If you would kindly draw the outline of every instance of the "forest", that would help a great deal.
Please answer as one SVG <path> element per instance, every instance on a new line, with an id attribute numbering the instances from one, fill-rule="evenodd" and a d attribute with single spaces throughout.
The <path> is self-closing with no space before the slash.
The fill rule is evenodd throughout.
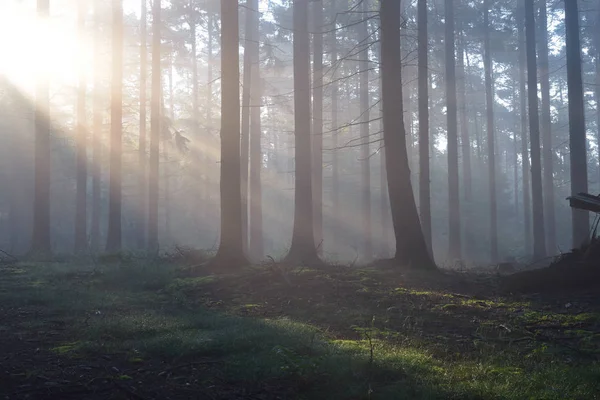
<path id="1" fill-rule="evenodd" d="M 0 375 L 0 398 L 18 399 L 600 399 L 600 154 L 600 0 L 4 0 L 0 1 Z"/>

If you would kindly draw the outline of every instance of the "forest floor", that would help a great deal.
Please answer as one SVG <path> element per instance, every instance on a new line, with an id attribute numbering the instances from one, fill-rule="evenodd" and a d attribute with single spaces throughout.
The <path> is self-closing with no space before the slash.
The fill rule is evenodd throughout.
<path id="1" fill-rule="evenodd" d="M 498 277 L 463 273 L 420 273 L 386 267 L 353 268 L 332 266 L 320 269 L 291 268 L 276 264 L 260 266 L 219 274 L 166 263 L 131 260 L 106 264 L 80 262 L 58 263 L 23 263 L 0 267 L 0 399 L 456 399 L 600 399 L 600 296 L 596 293 L 541 295 L 503 295 L 498 288 Z"/>

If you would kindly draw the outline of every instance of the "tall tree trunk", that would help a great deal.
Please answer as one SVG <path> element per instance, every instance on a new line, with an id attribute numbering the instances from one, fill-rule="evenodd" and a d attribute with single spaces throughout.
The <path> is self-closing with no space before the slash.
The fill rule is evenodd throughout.
<path id="1" fill-rule="evenodd" d="M 244 55 L 243 66 L 243 78 L 241 130 L 241 184 L 242 206 L 242 238 L 244 251 L 247 251 L 248 231 L 248 196 L 249 152 L 250 130 L 250 100 L 251 86 L 255 83 L 251 81 L 251 53 L 250 49 L 252 40 L 251 35 L 251 27 L 253 23 L 253 12 L 251 11 L 249 1 L 246 2 L 245 17 L 246 15 L 245 26 Z"/>
<path id="2" fill-rule="evenodd" d="M 428 50 L 428 19 L 427 0 L 418 0 L 418 96 L 419 118 L 419 195 L 421 223 L 425 241 L 430 252 L 432 251 L 431 203 L 430 186 L 430 158 L 429 115 Z"/>
<path id="3" fill-rule="evenodd" d="M 313 153 L 314 219 L 314 223 L 315 239 L 319 255 L 321 255 L 323 250 L 323 140 L 323 36 L 322 32 L 324 24 L 323 7 L 323 0 L 317 0 L 313 5 L 313 19 L 315 28 L 315 32 L 313 36 L 313 57 L 314 55 L 313 67 Z"/>
<path id="4" fill-rule="evenodd" d="M 152 10 L 152 53 L 151 96 L 151 121 L 150 144 L 149 169 L 148 218 L 148 251 L 152 254 L 157 254 L 159 250 L 158 228 L 159 182 L 159 153 L 161 125 L 161 100 L 162 96 L 161 83 L 161 0 L 154 0 Z"/>
<path id="5" fill-rule="evenodd" d="M 259 30 L 260 20 L 259 5 L 258 0 L 248 0 L 253 14 L 251 35 L 252 41 L 250 45 L 251 55 L 251 84 L 250 104 L 251 108 L 250 119 L 250 193 L 250 209 L 249 222 L 250 230 L 249 247 L 250 253 L 253 259 L 261 259 L 264 255 L 263 224 L 262 200 L 261 174 L 263 163 L 263 157 L 261 143 L 262 136 L 261 119 L 262 87 L 260 73 L 260 61 L 259 46 L 260 34 Z"/>
<path id="6" fill-rule="evenodd" d="M 102 38 L 101 21 L 102 7 L 100 2 L 94 1 L 94 8 L 95 29 L 94 36 L 94 65 L 93 112 L 92 164 L 92 194 L 90 230 L 90 246 L 93 252 L 97 252 L 100 248 L 100 217 L 102 213 L 101 191 L 102 169 L 102 148 L 101 141 L 103 117 L 102 116 L 103 109 L 101 81 L 101 76 L 102 66 L 100 60 L 102 52 Z"/>
<path id="7" fill-rule="evenodd" d="M 445 57 L 447 116 L 448 167 L 449 203 L 449 255 L 450 259 L 461 259 L 461 252 L 460 204 L 459 193 L 458 155 L 457 112 L 456 77 L 455 68 L 455 52 L 454 11 L 454 0 L 445 0 Z"/>
<path id="8" fill-rule="evenodd" d="M 522 163 L 523 209 L 525 249 L 525 254 L 531 254 L 532 250 L 531 211 L 530 172 L 529 151 L 527 107 L 526 98 L 527 100 L 526 75 L 526 43 L 524 31 L 524 10 L 523 6 L 518 6 L 517 13 L 519 20 L 517 24 L 519 45 L 519 87 L 521 150 Z"/>
<path id="9" fill-rule="evenodd" d="M 554 202 L 553 157 L 551 125 L 550 98 L 550 85 L 549 72 L 548 49 L 547 14 L 546 0 L 540 0 L 540 5 L 539 16 L 540 38 L 538 42 L 540 47 L 538 51 L 539 59 L 539 68 L 541 88 L 541 124 L 543 160 L 543 189 L 545 205 L 544 213 L 545 217 L 546 237 L 546 243 L 548 251 L 553 253 L 557 250 L 556 241 L 555 207 Z"/>
<path id="10" fill-rule="evenodd" d="M 171 170 L 170 147 L 173 143 L 172 131 L 175 121 L 174 96 L 173 83 L 173 70 L 174 66 L 173 59 L 174 57 L 172 48 L 169 57 L 168 83 L 169 97 L 169 122 L 167 127 L 162 127 L 162 131 L 167 135 L 163 140 L 164 173 L 164 194 L 165 222 L 165 241 L 170 245 L 172 236 L 171 221 L 172 206 L 171 203 Z M 163 106 L 160 110 L 163 110 L 163 121 L 165 120 L 164 116 L 166 113 Z M 165 96 L 161 96 L 163 102 Z"/>
<path id="11" fill-rule="evenodd" d="M 286 260 L 312 263 L 319 260 L 314 241 L 313 216 L 313 202 L 311 178 L 311 142 L 310 83 L 310 52 L 308 26 L 308 2 L 304 0 L 293 0 L 293 27 L 294 94 L 295 148 L 296 149 L 294 226 L 291 245 Z"/>
<path id="12" fill-rule="evenodd" d="M 533 212 L 533 250 L 534 258 L 539 259 L 545 257 L 546 253 L 543 203 L 542 186 L 541 158 L 540 151 L 540 139 L 538 107 L 537 82 L 537 66 L 535 46 L 535 33 L 534 0 L 525 0 L 525 21 L 527 60 L 528 86 L 529 120 L 531 142 L 531 160 L 532 186 Z"/>
<path id="13" fill-rule="evenodd" d="M 400 0 L 381 0 L 380 6 L 382 97 L 384 141 L 386 156 L 386 168 L 388 172 L 395 171 L 387 174 L 388 187 L 394 228 L 396 240 L 396 249 L 395 260 L 401 264 L 421 269 L 436 267 L 430 257 L 425 240 L 423 236 L 410 180 L 410 174 L 406 144 L 406 136 L 403 119 L 400 43 Z"/>
<path id="14" fill-rule="evenodd" d="M 220 191 L 221 211 L 221 236 L 219 248 L 214 263 L 224 267 L 239 267 L 247 262 L 244 253 L 242 237 L 242 206 L 241 183 L 240 133 L 239 68 L 239 28 L 238 5 L 237 0 L 221 0 L 221 135 L 221 161 L 220 165 L 221 173 Z"/>
<path id="15" fill-rule="evenodd" d="M 597 106 L 596 115 L 597 119 L 596 123 L 597 145 L 600 150 L 600 39 L 599 37 L 597 46 L 596 65 L 596 75 L 595 98 Z M 598 160 L 598 165 L 599 169 L 598 176 L 598 182 L 599 186 L 598 190 L 600 191 L 600 154 Z M 598 22 L 600 25 L 600 16 Z"/>
<path id="16" fill-rule="evenodd" d="M 337 239 L 340 215 L 339 210 L 339 152 L 338 148 L 339 144 L 338 119 L 338 106 L 339 86 L 337 70 L 339 69 L 341 60 L 338 60 L 337 25 L 337 0 L 331 0 L 331 19 L 332 23 L 331 32 L 331 68 L 332 72 L 331 77 L 332 81 L 331 86 L 331 120 L 332 142 L 332 206 L 331 217 L 332 223 L 331 225 L 333 229 L 330 241 L 332 250 L 337 253 L 338 240 Z"/>
<path id="17" fill-rule="evenodd" d="M 463 158 L 462 167 L 464 187 L 464 197 L 467 202 L 471 202 L 472 192 L 472 181 L 471 158 L 471 145 L 469 131 L 469 122 L 467 113 L 466 88 L 466 77 L 464 61 L 465 41 L 464 32 L 460 29 L 460 35 L 457 65 L 458 71 L 458 92 L 459 106 L 461 125 L 461 136 L 462 158 Z"/>
<path id="18" fill-rule="evenodd" d="M 213 64 L 214 60 L 213 51 L 213 13 L 209 12 L 207 18 L 207 74 L 206 97 L 206 128 L 205 133 L 207 142 L 212 135 L 212 123 L 213 93 L 212 89 L 213 77 Z M 202 191 L 205 195 L 205 199 L 206 205 L 200 209 L 204 211 L 204 213 L 200 212 L 201 217 L 207 215 L 208 213 L 211 196 L 210 195 L 211 191 L 209 186 L 210 182 L 208 170 L 209 168 L 210 157 L 207 152 L 203 158 L 205 162 L 204 164 L 207 169 L 203 175 L 204 177 Z"/>
<path id="19" fill-rule="evenodd" d="M 146 221 L 148 209 L 147 203 L 148 199 L 147 188 L 148 190 L 147 167 L 147 136 L 146 132 L 147 122 L 147 44 L 147 0 L 141 0 L 140 35 L 140 87 L 139 100 L 140 104 L 139 135 L 138 163 L 139 173 L 139 210 L 137 240 L 137 245 L 139 249 L 145 249 L 147 244 L 146 239 Z"/>
<path id="20" fill-rule="evenodd" d="M 42 73 L 37 78 L 35 93 L 35 176 L 32 243 L 32 253 L 42 256 L 50 254 L 51 250 L 50 215 L 50 179 L 51 175 L 50 164 L 51 155 L 50 142 L 49 94 L 49 88 L 48 76 Z M 49 18 L 49 0 L 37 0 L 37 10 L 38 18 L 45 19 Z"/>
<path id="21" fill-rule="evenodd" d="M 122 117 L 123 65 L 123 13 L 122 0 L 113 0 L 112 53 L 111 103 L 111 122 L 110 155 L 109 200 L 109 213 L 106 252 L 120 252 L 122 244 L 122 230 L 121 226 L 122 206 Z"/>
<path id="22" fill-rule="evenodd" d="M 75 253 L 83 253 L 87 248 L 87 166 L 88 162 L 87 157 L 87 142 L 86 111 L 86 87 L 85 74 L 82 65 L 78 65 L 79 80 L 78 85 L 77 112 L 77 138 L 76 140 L 77 152 L 76 207 L 75 230 Z M 79 39 L 79 46 L 83 51 L 83 38 L 85 34 L 85 19 L 87 11 L 87 2 L 83 0 L 78 1 L 78 15 L 77 20 Z"/>
<path id="23" fill-rule="evenodd" d="M 566 42 L 569 123 L 569 135 L 571 178 L 571 193 L 575 194 L 588 191 L 586 140 L 585 115 L 585 108 L 582 78 L 579 18 L 577 1 L 567 1 L 565 3 L 565 20 Z M 588 239 L 589 231 L 589 216 L 587 211 L 572 208 L 573 231 L 572 231 L 573 247 L 578 247 Z"/>
<path id="24" fill-rule="evenodd" d="M 492 63 L 490 39 L 489 6 L 489 0 L 484 1 L 484 59 L 486 98 L 487 134 L 488 158 L 488 177 L 490 205 L 490 231 L 491 261 L 496 262 L 498 257 L 497 208 L 496 185 L 495 137 L 494 128 L 494 91 L 492 79 L 493 67 Z"/>
<path id="25" fill-rule="evenodd" d="M 514 130 L 512 135 L 513 143 L 513 186 L 514 194 L 515 216 L 517 221 L 519 221 L 520 210 L 519 189 L 519 165 L 518 160 L 519 150 L 517 137 L 517 133 L 519 129 L 517 121 L 515 123 Z M 515 77 L 512 83 L 512 107 L 514 113 L 518 109 L 517 90 L 517 85 L 518 79 L 515 73 Z"/>
<path id="26" fill-rule="evenodd" d="M 358 40 L 363 47 L 360 54 L 360 73 L 359 82 L 361 121 L 360 129 L 361 143 L 361 181 L 362 203 L 362 221 L 364 240 L 364 256 L 369 261 L 373 256 L 372 229 L 371 194 L 370 148 L 369 144 L 370 140 L 369 131 L 370 110 L 369 89 L 369 57 L 368 53 L 369 47 L 367 43 L 368 39 L 368 23 L 366 19 L 362 23 L 358 25 L 359 34 Z M 368 2 L 364 0 L 362 4 L 362 12 L 366 18 L 368 11 Z"/>

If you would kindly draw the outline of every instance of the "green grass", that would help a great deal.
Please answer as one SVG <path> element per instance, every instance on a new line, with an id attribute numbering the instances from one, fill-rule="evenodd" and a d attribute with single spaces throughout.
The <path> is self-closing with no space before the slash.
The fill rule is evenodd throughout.
<path id="1" fill-rule="evenodd" d="M 4 270 L 0 275 L 0 305 L 33 309 L 69 322 L 64 341 L 48 349 L 61 357 L 82 357 L 92 354 L 124 354 L 129 362 L 142 366 L 152 359 L 174 364 L 207 359 L 215 362 L 214 371 L 233 385 L 252 385 L 256 382 L 274 380 L 292 388 L 295 398 L 316 399 L 596 399 L 600 390 L 600 367 L 597 362 L 584 359 L 573 361 L 556 353 L 557 349 L 545 342 L 525 341 L 520 348 L 497 340 L 497 313 L 511 313 L 518 309 L 525 309 L 513 322 L 539 323 L 548 320 L 560 323 L 594 322 L 598 315 L 592 312 L 573 316 L 530 309 L 528 302 L 465 299 L 440 291 L 406 287 L 381 287 L 379 281 L 365 271 L 334 276 L 319 275 L 315 283 L 339 294 L 340 288 L 331 285 L 353 284 L 342 289 L 354 294 L 335 305 L 311 287 L 301 296 L 282 298 L 282 304 L 272 305 L 273 293 L 285 293 L 289 280 L 269 280 L 267 275 L 256 277 L 257 269 L 233 275 L 210 275 L 190 278 L 178 277 L 176 269 L 161 264 L 129 261 L 90 267 L 73 264 L 25 264 Z M 493 310 L 488 320 L 480 322 L 471 335 L 453 335 L 442 326 L 435 335 L 426 334 L 421 326 L 432 316 L 458 318 L 465 312 L 486 312 Z M 231 291 L 218 302 L 212 292 L 216 285 L 226 285 Z M 366 296 L 360 307 L 344 307 L 351 296 Z M 264 286 L 253 287 L 251 276 L 263 279 L 271 295 L 260 292 Z M 2 329 L 34 329 L 35 320 L 16 327 L 3 325 Z M 301 271 L 291 279 L 314 278 L 318 272 Z M 287 310 L 271 316 L 269 306 Z M 400 310 L 396 321 L 390 315 L 395 307 Z M 120 379 L 129 380 L 130 376 L 123 372 Z M 403 302 L 389 307 L 386 302 Z"/>

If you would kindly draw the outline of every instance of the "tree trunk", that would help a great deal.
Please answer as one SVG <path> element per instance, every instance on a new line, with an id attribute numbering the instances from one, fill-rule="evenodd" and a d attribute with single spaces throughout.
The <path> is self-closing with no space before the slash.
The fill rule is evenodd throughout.
<path id="1" fill-rule="evenodd" d="M 157 255 L 159 250 L 158 227 L 159 187 L 159 153 L 161 125 L 161 99 L 162 95 L 161 84 L 161 3 L 159 0 L 155 0 L 152 9 L 152 52 L 151 97 L 151 121 L 150 144 L 149 169 L 149 186 L 148 203 L 149 207 L 148 220 L 148 250 L 150 254 Z"/>
<path id="2" fill-rule="evenodd" d="M 445 0 L 445 61 L 446 83 L 447 117 L 448 166 L 449 204 L 449 259 L 458 259 L 462 258 L 461 251 L 460 206 L 459 191 L 457 119 L 457 100 L 456 89 L 454 29 L 454 0 Z"/>
<path id="3" fill-rule="evenodd" d="M 463 160 L 462 165 L 464 188 L 464 197 L 467 202 L 471 202 L 472 192 L 472 181 L 471 158 L 471 145 L 469 131 L 469 122 L 467 113 L 466 88 L 466 77 L 464 61 L 465 43 L 464 33 L 461 28 L 460 35 L 458 57 L 457 63 L 458 73 L 458 85 L 459 107 L 461 123 L 461 138 L 462 156 Z"/>
<path id="4" fill-rule="evenodd" d="M 249 249 L 251 255 L 253 259 L 258 260 L 262 259 L 264 255 L 263 224 L 262 201 L 261 174 L 263 163 L 263 157 L 261 143 L 262 136 L 261 119 L 262 87 L 260 74 L 259 33 L 260 17 L 258 0 L 249 0 L 250 9 L 253 15 L 251 35 L 252 41 L 250 45 L 251 57 L 251 86 L 250 103 L 251 109 L 250 118 L 251 122 L 250 129 L 250 207 L 249 224 L 250 228 Z"/>
<path id="5" fill-rule="evenodd" d="M 527 105 L 526 101 L 527 97 L 526 78 L 526 44 L 524 30 L 524 8 L 519 6 L 517 12 L 519 20 L 517 24 L 519 45 L 519 75 L 520 119 L 521 148 L 522 164 L 523 208 L 525 251 L 526 254 L 531 254 L 532 248 L 531 214 L 530 171 L 527 118 Z"/>
<path id="6" fill-rule="evenodd" d="M 491 54 L 490 37 L 489 8 L 489 0 L 484 1 L 484 59 L 486 99 L 487 133 L 488 159 L 488 177 L 490 205 L 490 231 L 491 261 L 496 262 L 498 257 L 497 208 L 496 185 L 495 137 L 494 126 L 494 91 L 492 79 L 493 67 Z"/>
<path id="7" fill-rule="evenodd" d="M 221 0 L 221 7 L 221 141 L 221 160 L 220 164 L 221 174 L 220 190 L 221 212 L 221 236 L 219 248 L 214 263 L 223 267 L 235 268 L 247 263 L 244 253 L 242 237 L 242 207 L 241 184 L 240 132 L 239 69 L 239 29 L 238 2 L 234 0 Z"/>
<path id="8" fill-rule="evenodd" d="M 533 241 L 533 253 L 535 259 L 540 259 L 546 256 L 545 236 L 543 202 L 540 145 L 540 139 L 538 107 L 537 82 L 537 65 L 535 47 L 535 25 L 533 0 L 525 0 L 525 21 L 527 60 L 528 86 L 529 120 L 531 142 L 531 162 L 533 206 L 533 228 L 534 232 Z"/>
<path id="9" fill-rule="evenodd" d="M 400 43 L 400 0 L 381 0 L 380 7 L 382 96 L 384 140 L 388 187 L 393 222 L 396 240 L 396 249 L 395 260 L 401 264 L 421 269 L 431 268 L 435 267 L 430 257 L 422 232 L 410 180 L 410 174 L 406 144 L 406 136 L 403 119 Z"/>
<path id="10" fill-rule="evenodd" d="M 545 211 L 546 243 L 548 251 L 553 254 L 557 249 L 556 242 L 555 208 L 554 201 L 553 158 L 551 124 L 550 99 L 550 85 L 549 72 L 548 49 L 547 14 L 546 0 L 539 1 L 540 7 L 539 15 L 540 19 L 539 24 L 540 38 L 538 42 L 540 46 L 538 51 L 539 59 L 539 68 L 541 88 L 541 124 L 543 160 L 543 188 Z"/>
<path id="11" fill-rule="evenodd" d="M 139 135 L 138 165 L 139 171 L 139 210 L 137 240 L 137 245 L 139 249 L 146 249 L 146 221 L 148 209 L 147 203 L 148 199 L 147 162 L 147 139 L 146 135 L 147 119 L 147 98 L 146 94 L 147 88 L 147 8 L 147 0 L 141 0 L 140 34 L 141 38 L 140 47 L 140 87 L 139 100 L 140 104 Z"/>
<path id="12" fill-rule="evenodd" d="M 575 194 L 588 191 L 587 168 L 585 113 L 585 107 L 582 78 L 581 55 L 581 50 L 579 34 L 580 30 L 579 25 L 578 5 L 576 1 L 565 1 L 565 20 L 566 42 L 569 122 L 569 135 L 571 178 L 571 193 Z M 589 239 L 589 215 L 587 211 L 571 208 L 573 225 L 572 230 L 573 247 L 578 247 Z"/>
<path id="13" fill-rule="evenodd" d="M 50 163 L 51 156 L 50 141 L 50 132 L 48 75 L 38 76 L 35 91 L 35 175 L 34 198 L 33 220 L 32 253 L 43 257 L 51 253 L 50 214 L 50 180 L 51 176 Z M 49 0 L 37 0 L 37 13 L 39 18 L 45 19 L 49 18 Z"/>
<path id="14" fill-rule="evenodd" d="M 294 28 L 293 39 L 294 83 L 295 155 L 296 162 L 295 171 L 295 198 L 293 235 L 289 253 L 285 258 L 289 261 L 297 261 L 310 264 L 318 260 L 314 239 L 313 218 L 313 202 L 311 178 L 311 145 L 310 124 L 311 120 L 310 109 L 310 52 L 308 26 L 308 3 L 304 0 L 293 0 L 293 24 Z"/>
<path id="15" fill-rule="evenodd" d="M 361 143 L 361 181 L 362 203 L 362 221 L 364 240 L 364 255 L 366 260 L 370 260 L 373 256 L 372 233 L 371 194 L 370 148 L 369 144 L 370 140 L 369 131 L 370 110 L 369 89 L 369 54 L 368 56 L 369 45 L 363 42 L 368 40 L 368 23 L 366 19 L 358 26 L 359 34 L 358 40 L 363 46 L 360 55 L 360 73 L 359 82 L 361 121 L 360 129 Z M 368 15 L 368 4 L 366 0 L 362 4 L 362 11 L 365 17 Z"/>
<path id="16" fill-rule="evenodd" d="M 77 138 L 76 140 L 77 152 L 76 205 L 75 230 L 75 253 L 83 253 L 87 248 L 87 166 L 88 162 L 87 157 L 87 142 L 86 111 L 86 84 L 84 71 L 82 66 L 78 65 L 79 74 L 77 108 Z M 87 1 L 81 0 L 78 4 L 78 14 L 77 21 L 79 37 L 79 46 L 83 50 L 83 38 L 85 34 L 85 19 L 87 8 Z"/>
<path id="17" fill-rule="evenodd" d="M 102 127 L 103 120 L 102 115 L 103 104 L 102 99 L 102 89 L 100 85 L 102 66 L 100 60 L 102 52 L 101 11 L 101 2 L 94 2 L 94 14 L 95 21 L 94 44 L 94 83 L 93 108 L 92 169 L 92 204 L 90 228 L 90 247 L 92 251 L 97 252 L 100 248 L 100 217 L 102 213 L 101 191 L 102 171 L 102 147 L 101 143 Z"/>
<path id="18" fill-rule="evenodd" d="M 250 7 L 249 1 L 247 1 L 245 11 L 245 32 L 244 49 L 243 74 L 241 132 L 241 184 L 242 206 L 242 239 L 244 251 L 247 251 L 248 231 L 248 196 L 249 152 L 250 130 L 250 100 L 251 86 L 255 83 L 251 81 L 251 44 L 254 39 L 251 36 L 251 27 L 253 23 L 253 13 Z"/>
<path id="19" fill-rule="evenodd" d="M 418 0 L 418 91 L 419 123 L 419 195 L 421 223 L 424 237 L 429 251 L 432 252 L 431 202 L 430 187 L 430 160 L 429 113 L 428 52 L 428 19 L 427 0 Z"/>
<path id="20" fill-rule="evenodd" d="M 339 144 L 338 135 L 338 106 L 339 86 L 337 70 L 339 69 L 338 51 L 337 34 L 337 0 L 331 0 L 331 16 L 332 22 L 331 35 L 331 80 L 331 120 L 332 142 L 332 202 L 331 221 L 332 233 L 330 241 L 330 248 L 337 253 L 338 240 L 337 239 L 340 215 L 339 210 L 339 153 L 338 149 Z"/>
<path id="21" fill-rule="evenodd" d="M 111 102 L 111 123 L 110 156 L 109 199 L 109 215 L 106 250 L 108 253 L 120 252 L 122 244 L 122 230 L 121 226 L 122 204 L 122 115 L 123 67 L 123 13 L 122 0 L 113 0 L 113 16 L 112 39 L 113 44 L 112 55 Z"/>
<path id="22" fill-rule="evenodd" d="M 313 67 L 313 153 L 314 217 L 314 227 L 315 241 L 317 245 L 318 254 L 322 256 L 323 246 L 323 72 L 323 36 L 322 31 L 324 26 L 323 5 L 323 0 L 316 0 L 313 5 L 313 19 L 315 28 L 315 32 L 313 36 L 313 57 L 314 55 Z"/>

